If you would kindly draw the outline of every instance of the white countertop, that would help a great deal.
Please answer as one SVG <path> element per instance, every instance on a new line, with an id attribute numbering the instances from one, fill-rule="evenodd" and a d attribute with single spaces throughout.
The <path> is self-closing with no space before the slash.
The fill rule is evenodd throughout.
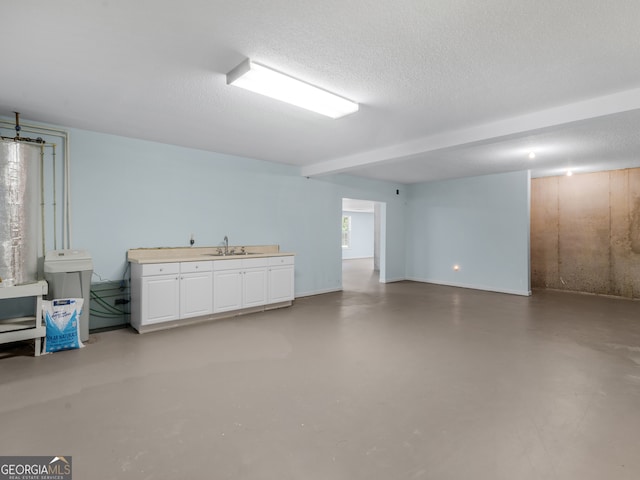
<path id="1" fill-rule="evenodd" d="M 295 255 L 294 253 L 286 252 L 279 252 L 279 245 L 265 245 L 261 246 L 244 246 L 246 254 L 216 255 L 219 250 L 224 250 L 224 247 L 170 247 L 148 248 L 130 249 L 127 253 L 128 262 L 141 264 L 166 263 L 217 260 L 226 260 L 244 258 L 257 258 L 266 257 L 289 256 Z M 240 251 L 243 246 L 228 246 L 228 251 L 235 250 Z"/>

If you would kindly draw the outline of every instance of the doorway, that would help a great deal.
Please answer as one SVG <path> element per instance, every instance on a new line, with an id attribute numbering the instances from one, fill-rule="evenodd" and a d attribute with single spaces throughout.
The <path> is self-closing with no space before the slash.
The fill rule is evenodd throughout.
<path id="1" fill-rule="evenodd" d="M 342 198 L 342 283 L 343 289 L 353 289 L 371 282 L 383 282 L 385 269 L 384 254 L 384 229 L 386 209 L 386 203 L 369 200 Z"/>

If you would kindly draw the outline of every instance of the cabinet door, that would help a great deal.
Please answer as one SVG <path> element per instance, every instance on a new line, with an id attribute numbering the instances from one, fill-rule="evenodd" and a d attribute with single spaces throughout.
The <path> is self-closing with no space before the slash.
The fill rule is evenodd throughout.
<path id="1" fill-rule="evenodd" d="M 287 266 L 275 267 L 270 267 L 268 274 L 268 303 L 275 303 L 294 300 L 294 265 L 285 265 Z"/>
<path id="2" fill-rule="evenodd" d="M 254 269 L 248 269 L 244 271 L 243 278 L 243 307 L 250 307 L 263 305 L 267 303 L 267 273 L 266 268 L 258 268 Z"/>
<path id="3" fill-rule="evenodd" d="M 206 272 L 182 274 L 180 280 L 180 318 L 186 318 L 211 314 L 213 309 L 213 275 L 210 271 Z"/>
<path id="4" fill-rule="evenodd" d="M 146 277 L 142 277 L 141 314 L 141 325 L 157 323 L 179 319 L 179 278 L 177 274 L 171 275 L 166 275 Z"/>
<path id="5" fill-rule="evenodd" d="M 214 272 L 213 281 L 213 298 L 214 302 L 213 309 L 214 313 L 235 310 L 242 308 L 242 270 L 224 270 Z"/>

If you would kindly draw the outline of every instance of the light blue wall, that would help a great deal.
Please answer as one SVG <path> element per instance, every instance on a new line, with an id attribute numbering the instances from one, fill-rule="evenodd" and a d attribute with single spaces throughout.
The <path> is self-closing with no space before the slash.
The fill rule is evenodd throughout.
<path id="1" fill-rule="evenodd" d="M 120 280 L 125 272 L 127 249 L 140 247 L 187 246 L 192 232 L 198 246 L 218 245 L 227 234 L 232 244 L 279 244 L 282 250 L 296 252 L 296 296 L 341 290 L 342 247 L 340 237 L 342 198 L 364 199 L 381 203 L 381 281 L 409 279 L 521 294 L 529 293 L 529 174 L 521 172 L 407 186 L 343 175 L 327 176 L 309 179 L 299 176 L 299 168 L 176 146 L 68 128 L 70 134 L 71 230 L 72 248 L 86 248 L 92 254 L 95 272 L 104 280 Z M 462 268 L 456 273 L 451 269 L 456 262 Z"/>
<path id="2" fill-rule="evenodd" d="M 299 168 L 181 147 L 79 130 L 70 129 L 72 225 L 72 247 L 89 249 L 94 259 L 94 269 L 103 279 L 121 279 L 126 266 L 126 250 L 139 247 L 187 246 L 192 232 L 198 246 L 219 245 L 226 234 L 233 245 L 279 244 L 282 250 L 296 253 L 296 296 L 341 290 L 341 245 L 340 234 L 342 198 L 366 198 L 387 203 L 387 276 L 404 279 L 404 197 L 394 194 L 399 185 L 342 175 L 309 179 L 299 176 Z"/>
<path id="3" fill-rule="evenodd" d="M 374 214 L 365 212 L 355 212 L 343 211 L 343 215 L 351 216 L 351 240 L 349 248 L 343 248 L 343 259 L 352 259 L 373 257 L 374 253 Z"/>
<path id="4" fill-rule="evenodd" d="M 530 294 L 529 253 L 529 205 L 530 177 L 528 171 L 411 185 L 408 190 L 406 267 L 407 278 L 420 281 L 526 295 Z M 455 272 L 452 267 L 457 264 L 461 270 Z"/>

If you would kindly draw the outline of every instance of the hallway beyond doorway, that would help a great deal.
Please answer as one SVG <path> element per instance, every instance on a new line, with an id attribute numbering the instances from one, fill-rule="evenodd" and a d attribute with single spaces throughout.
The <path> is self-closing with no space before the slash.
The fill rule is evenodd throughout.
<path id="1" fill-rule="evenodd" d="M 379 284 L 379 272 L 374 270 L 374 259 L 372 258 L 350 259 L 342 260 L 342 276 L 343 290 L 347 291 L 358 290 L 368 290 L 375 289 Z"/>

